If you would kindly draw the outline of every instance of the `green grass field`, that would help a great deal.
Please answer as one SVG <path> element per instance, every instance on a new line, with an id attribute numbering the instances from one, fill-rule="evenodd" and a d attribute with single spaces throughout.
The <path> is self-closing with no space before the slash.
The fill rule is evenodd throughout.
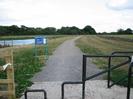
<path id="1" fill-rule="evenodd" d="M 35 58 L 34 55 L 34 45 L 27 45 L 29 46 L 23 45 L 25 46 L 14 46 L 13 49 L 14 62 L 15 76 L 16 92 L 17 97 L 20 97 L 24 91 L 29 86 L 31 86 L 32 82 L 31 83 L 30 79 L 35 73 L 40 71 L 42 66 L 44 66 L 46 60 L 43 59 L 45 58 Z M 48 36 L 48 54 L 51 55 L 52 53 L 55 49 L 55 48 L 66 40 L 74 37 L 72 36 L 62 36 L 58 35 L 60 36 Z M 4 51 L 6 51 L 6 50 L 11 48 L 12 47 L 8 47 L 6 48 L 1 48 L 0 50 L 0 54 L 1 56 L 4 55 Z M 6 78 L 5 72 L 1 72 L 0 75 L 0 79 L 2 78 Z M 0 65 L 1 67 L 4 63 L 5 65 L 4 59 L 0 59 Z M 41 46 L 39 47 L 40 51 L 44 51 L 44 46 Z M 41 56 L 43 54 L 38 54 L 38 56 Z M 17 39 L 21 37 L 16 38 L 17 36 L 15 38 Z M 14 38 L 12 37 L 8 39 Z M 9 37 L 4 37 L 7 38 Z"/>
<path id="2" fill-rule="evenodd" d="M 101 35 L 103 36 L 89 35 L 91 36 L 87 35 L 89 36 L 82 36 L 82 38 L 80 38 L 80 39 L 76 41 L 77 46 L 85 53 L 91 55 L 110 55 L 112 52 L 117 51 L 133 51 L 133 45 L 132 41 L 120 39 L 116 39 L 118 38 L 122 38 L 131 39 L 132 35 L 124 35 L 126 36 L 122 35 L 123 36 L 119 35 L 113 35 L 115 36 L 115 40 L 114 38 L 110 38 L 110 35 Z M 127 71 L 129 63 L 128 65 L 124 65 L 124 66 L 118 69 L 112 71 L 111 77 L 114 82 L 118 80 L 120 78 L 124 76 L 122 75 L 127 75 Z M 108 65 L 108 59 L 102 58 L 93 58 L 92 60 L 98 67 L 102 69 L 106 69 Z M 112 64 L 115 65 L 116 65 L 128 59 L 122 58 L 113 58 L 112 60 Z M 127 84 L 127 78 L 126 80 L 120 83 L 119 84 L 119 85 L 123 85 L 126 86 Z"/>
<path id="3" fill-rule="evenodd" d="M 109 54 L 114 51 L 133 51 L 133 44 L 132 42 L 128 42 L 121 40 L 117 41 L 119 40 L 107 39 L 109 38 L 104 38 L 97 36 L 94 35 L 90 36 L 84 36 L 80 39 L 77 41 L 77 45 L 81 48 L 82 51 L 90 54 L 97 54 L 95 53 L 100 54 Z"/>

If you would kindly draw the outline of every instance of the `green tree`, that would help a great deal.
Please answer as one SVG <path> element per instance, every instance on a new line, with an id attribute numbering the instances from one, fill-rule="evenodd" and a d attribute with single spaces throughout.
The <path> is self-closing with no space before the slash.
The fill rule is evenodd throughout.
<path id="1" fill-rule="evenodd" d="M 69 33 L 70 35 L 69 31 L 69 27 L 60 27 L 62 28 L 57 30 L 58 34 L 68 34 Z"/>
<path id="2" fill-rule="evenodd" d="M 74 26 L 69 28 L 69 33 L 73 35 L 77 35 L 81 33 L 81 30 L 78 28 Z"/>
<path id="3" fill-rule="evenodd" d="M 55 35 L 56 33 L 56 28 L 52 27 L 48 27 L 43 30 L 44 34 L 48 35 L 52 35 L 50 34 Z"/>
<path id="4" fill-rule="evenodd" d="M 119 34 L 124 34 L 125 33 L 124 29 L 118 29 L 117 32 Z"/>
<path id="5" fill-rule="evenodd" d="M 82 29 L 83 34 L 96 34 L 96 33 L 95 29 L 88 25 L 86 26 Z"/>
<path id="6" fill-rule="evenodd" d="M 11 25 L 13 26 L 9 26 L 8 29 L 9 34 L 13 35 L 21 33 L 20 32 L 20 28 L 16 25 Z"/>
<path id="7" fill-rule="evenodd" d="M 62 27 L 62 28 L 57 30 L 58 33 L 61 34 L 65 34 L 68 35 L 66 34 L 71 35 L 76 35 L 81 33 L 81 30 L 77 27 L 75 26 L 71 26 L 73 27 Z"/>
<path id="8" fill-rule="evenodd" d="M 129 28 L 128 27 L 125 31 L 125 34 L 133 34 L 133 30 L 132 30 Z"/>
<path id="9" fill-rule="evenodd" d="M 0 26 L 0 35 L 7 35 L 8 30 L 6 26 Z"/>

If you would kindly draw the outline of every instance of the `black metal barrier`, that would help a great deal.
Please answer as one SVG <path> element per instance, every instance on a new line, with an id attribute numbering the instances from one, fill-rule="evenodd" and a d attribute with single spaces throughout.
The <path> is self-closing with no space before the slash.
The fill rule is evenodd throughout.
<path id="1" fill-rule="evenodd" d="M 110 55 L 83 55 L 83 62 L 82 67 L 83 65 L 82 70 L 82 81 L 80 82 L 64 82 L 62 85 L 61 91 L 62 93 L 61 99 L 64 99 L 64 85 L 67 84 L 82 84 L 82 99 L 85 99 L 85 83 L 86 81 L 101 75 L 105 73 L 111 74 L 110 73 L 111 71 L 120 67 L 131 62 L 131 56 L 127 55 L 115 55 L 113 54 L 120 53 L 118 54 L 123 54 L 124 52 L 123 53 L 121 52 L 114 52 Z M 86 66 L 87 58 L 109 58 L 108 68 L 107 69 L 100 72 L 89 77 L 86 77 Z M 131 79 L 132 71 L 133 63 L 131 63 L 129 67 L 128 74 L 126 77 L 128 77 L 128 81 L 127 94 L 127 99 L 130 99 L 130 93 Z M 115 57 L 123 57 L 128 58 L 128 60 L 119 64 L 115 66 L 111 67 L 111 58 L 112 58 Z M 110 84 L 110 79 L 107 80 L 109 80 L 107 85 L 110 87 L 116 84 L 122 80 L 121 78 L 118 82 L 116 82 L 111 85 Z M 127 53 L 128 53 L 130 52 L 125 52 Z M 107 76 L 110 77 L 110 75 Z"/>
<path id="2" fill-rule="evenodd" d="M 34 89 L 30 90 L 26 90 L 24 95 L 25 97 L 25 99 L 29 99 L 27 97 L 27 93 L 32 92 L 43 92 L 44 94 L 44 99 L 47 99 L 47 94 L 45 90 L 41 89 Z"/>
<path id="3" fill-rule="evenodd" d="M 131 84 L 132 80 L 131 82 L 132 73 L 133 63 L 132 61 L 129 67 L 128 74 L 128 79 L 127 92 L 127 99 L 130 99 L 130 92 Z"/>
<path id="4" fill-rule="evenodd" d="M 61 92 L 62 99 L 64 99 L 64 85 L 69 84 L 82 84 L 82 82 L 64 82 L 61 87 L 61 90 L 62 94 Z"/>
<path id="5" fill-rule="evenodd" d="M 110 85 L 111 79 L 111 69 L 110 71 L 111 66 L 111 62 L 112 58 L 110 57 L 109 56 L 108 67 L 109 71 L 108 72 L 108 82 L 107 87 L 110 88 L 114 85 L 119 83 L 120 82 L 124 80 L 129 76 L 127 75 L 125 76 L 116 82 L 115 82 L 111 84 Z M 133 51 L 120 51 L 122 52 L 118 51 L 116 52 L 114 52 L 110 55 L 115 55 L 128 54 L 133 54 Z"/>

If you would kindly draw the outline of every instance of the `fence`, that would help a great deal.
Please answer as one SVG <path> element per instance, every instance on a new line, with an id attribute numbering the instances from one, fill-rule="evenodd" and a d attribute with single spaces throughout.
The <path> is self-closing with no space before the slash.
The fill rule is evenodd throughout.
<path id="1" fill-rule="evenodd" d="M 4 58 L 6 62 L 6 65 L 4 65 L 8 67 L 6 69 L 1 66 L 0 67 L 0 73 L 2 71 L 6 72 L 7 78 L 8 79 L 0 79 L 0 85 L 6 85 L 7 86 L 7 90 L 6 91 L 4 90 L 0 90 L 0 96 L 3 97 L 5 96 L 9 99 L 15 99 L 15 90 L 14 75 L 13 60 L 13 56 L 11 50 L 10 53 L 8 52 L 5 54 L 4 52 L 4 56 L 1 58 Z M 10 62 L 11 65 L 9 65 Z"/>
<path id="2" fill-rule="evenodd" d="M 133 52 L 114 52 L 110 55 L 83 55 L 83 61 L 82 76 L 82 81 L 78 82 L 73 82 L 71 81 L 67 82 L 63 82 L 61 88 L 61 99 L 64 99 L 64 86 L 67 84 L 82 84 L 82 99 L 85 99 L 85 82 L 88 80 L 92 79 L 105 73 L 108 73 L 108 85 L 107 83 L 108 88 L 110 88 L 114 85 L 123 80 L 124 79 L 119 79 L 119 80 L 110 85 L 110 73 L 111 71 L 116 69 L 126 64 L 129 64 L 128 69 L 128 74 L 123 78 L 125 79 L 127 78 L 128 79 L 127 90 L 127 95 L 126 99 L 130 99 L 131 81 L 132 83 L 131 78 L 133 73 L 132 72 L 133 65 L 133 61 L 130 60 L 132 60 L 131 56 L 133 55 L 124 55 L 122 54 L 126 54 L 130 53 L 133 54 Z M 87 58 L 108 58 L 108 67 L 107 69 L 95 74 L 88 77 L 86 75 Z M 124 57 L 128 59 L 127 60 L 123 62 L 123 60 L 121 63 L 114 65 L 116 66 L 111 67 L 112 65 L 111 66 L 111 61 L 113 57 L 122 57 L 120 58 Z"/>

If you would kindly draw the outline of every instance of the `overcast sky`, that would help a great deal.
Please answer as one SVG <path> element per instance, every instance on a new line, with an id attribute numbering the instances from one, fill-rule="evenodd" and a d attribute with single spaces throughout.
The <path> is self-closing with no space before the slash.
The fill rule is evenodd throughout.
<path id="1" fill-rule="evenodd" d="M 0 0 L 0 25 L 19 25 L 17 26 L 24 25 L 30 27 L 44 27 L 42 28 L 49 27 L 54 27 L 59 28 L 63 26 L 76 26 L 80 28 L 82 28 L 87 25 L 90 25 L 95 28 L 97 32 L 102 32 L 107 31 L 105 32 L 115 31 L 121 28 L 125 29 L 129 27 L 133 29 L 133 0 Z"/>

